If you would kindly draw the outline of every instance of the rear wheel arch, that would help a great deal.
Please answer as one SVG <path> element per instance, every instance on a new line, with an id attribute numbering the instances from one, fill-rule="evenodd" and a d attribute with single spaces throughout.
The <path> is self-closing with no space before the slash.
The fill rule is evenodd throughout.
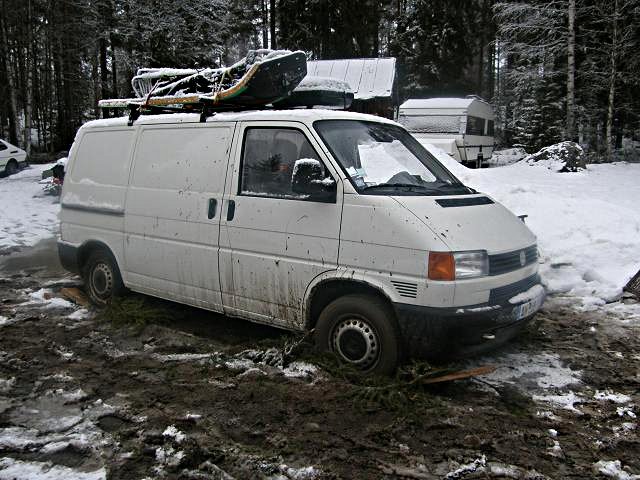
<path id="1" fill-rule="evenodd" d="M 117 258 L 110 247 L 105 243 L 101 241 L 91 240 L 84 243 L 78 248 L 77 257 L 78 266 L 81 271 L 84 267 L 91 254 L 97 251 L 101 251 L 112 257 L 119 271 L 120 270 L 119 263 Z"/>

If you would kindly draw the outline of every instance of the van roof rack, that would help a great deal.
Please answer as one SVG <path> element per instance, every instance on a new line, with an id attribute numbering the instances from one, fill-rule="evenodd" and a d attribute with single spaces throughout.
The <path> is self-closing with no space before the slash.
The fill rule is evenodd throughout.
<path id="1" fill-rule="evenodd" d="M 195 70 L 191 69 L 149 68 L 139 69 L 131 84 L 138 97 L 134 98 L 99 100 L 99 107 L 103 109 L 128 109 L 130 126 L 142 113 L 149 114 L 186 112 L 201 113 L 201 122 L 216 112 L 262 109 L 269 105 L 281 108 L 324 106 L 345 109 L 349 108 L 353 100 L 353 93 L 346 82 L 335 79 L 315 77 L 307 77 L 306 53 L 299 51 L 261 49 L 249 51 L 242 60 L 228 68 Z"/>

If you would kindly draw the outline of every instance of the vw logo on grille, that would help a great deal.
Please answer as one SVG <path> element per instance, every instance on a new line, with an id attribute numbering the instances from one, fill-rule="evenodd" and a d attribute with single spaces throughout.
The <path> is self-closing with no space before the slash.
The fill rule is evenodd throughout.
<path id="1" fill-rule="evenodd" d="M 520 263 L 521 266 L 525 266 L 526 262 L 526 255 L 524 250 L 522 250 L 519 255 Z"/>

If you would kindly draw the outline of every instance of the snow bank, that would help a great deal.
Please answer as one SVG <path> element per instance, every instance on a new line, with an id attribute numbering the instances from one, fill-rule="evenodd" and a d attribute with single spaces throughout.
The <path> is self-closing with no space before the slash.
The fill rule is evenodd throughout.
<path id="1" fill-rule="evenodd" d="M 57 198 L 46 194 L 38 182 L 42 176 L 42 172 L 51 168 L 55 164 L 35 165 L 9 177 L 0 179 L 0 199 L 2 199 L 2 212 L 0 216 L 0 251 L 6 248 L 31 246 L 43 239 L 53 236 L 58 230 L 58 220 L 59 204 Z"/>
<path id="2" fill-rule="evenodd" d="M 640 164 L 619 163 L 589 165 L 588 169 L 580 172 L 559 174 L 546 168 L 533 168 L 523 162 L 499 168 L 473 170 L 465 168 L 441 150 L 425 143 L 425 147 L 466 184 L 492 196 L 516 214 L 528 214 L 527 224 L 537 236 L 542 259 L 541 274 L 550 293 L 564 294 L 578 299 L 584 308 L 594 308 L 619 299 L 624 285 L 640 268 L 640 189 L 637 182 L 640 177 Z"/>
<path id="3" fill-rule="evenodd" d="M 526 157 L 523 161 L 529 165 L 536 166 L 541 166 L 557 172 L 575 172 L 584 169 L 585 165 L 584 152 L 581 146 L 574 142 L 566 141 L 543 148 L 539 151 Z"/>
<path id="4" fill-rule="evenodd" d="M 527 156 L 526 151 L 520 147 L 515 148 L 510 148 L 499 150 L 494 150 L 491 157 L 488 161 L 489 165 L 494 166 L 502 166 L 512 164 L 521 160 Z"/>

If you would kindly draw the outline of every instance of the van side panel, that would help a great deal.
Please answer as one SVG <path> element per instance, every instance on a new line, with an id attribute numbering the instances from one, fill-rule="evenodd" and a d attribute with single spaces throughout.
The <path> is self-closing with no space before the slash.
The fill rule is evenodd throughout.
<path id="1" fill-rule="evenodd" d="M 218 237 L 225 177 L 234 124 L 144 125 L 140 131 L 126 204 L 125 225 L 125 249 L 128 286 L 135 290 L 222 312 L 218 264 Z"/>
<path id="2" fill-rule="evenodd" d="M 109 247 L 121 266 L 123 258 L 123 227 L 125 199 L 131 160 L 131 153 L 135 137 L 135 129 L 110 129 L 100 130 L 86 130 L 79 134 L 73 147 L 61 200 L 61 236 L 63 241 L 78 246 L 90 240 L 100 241 Z"/>

